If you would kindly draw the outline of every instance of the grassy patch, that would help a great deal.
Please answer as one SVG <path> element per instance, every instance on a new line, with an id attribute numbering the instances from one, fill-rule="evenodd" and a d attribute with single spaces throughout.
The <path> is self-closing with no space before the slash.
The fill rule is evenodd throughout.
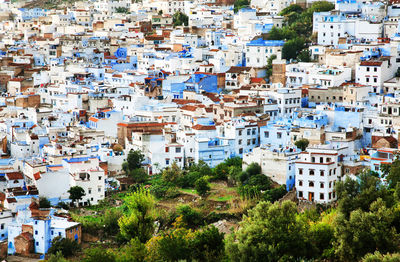
<path id="1" fill-rule="evenodd" d="M 179 189 L 181 192 L 189 194 L 197 194 L 196 190 L 194 189 L 184 189 L 183 188 Z"/>
<path id="2" fill-rule="evenodd" d="M 224 202 L 232 200 L 235 197 L 231 195 L 226 195 L 224 196 L 210 196 L 209 199 L 212 200 L 216 201 L 220 201 Z"/>

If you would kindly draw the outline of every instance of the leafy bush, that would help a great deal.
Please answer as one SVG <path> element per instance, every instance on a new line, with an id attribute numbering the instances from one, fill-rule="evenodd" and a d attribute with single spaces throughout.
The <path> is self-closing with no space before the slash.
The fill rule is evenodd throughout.
<path id="1" fill-rule="evenodd" d="M 200 196 L 204 196 L 208 194 L 211 188 L 206 177 L 202 177 L 197 180 L 196 180 L 195 184 L 195 188 L 197 192 Z"/>
<path id="2" fill-rule="evenodd" d="M 192 208 L 188 205 L 182 205 L 177 207 L 177 214 L 182 217 L 182 222 L 183 222 L 189 227 L 193 228 L 201 224 L 203 220 L 203 218 L 201 214 L 197 211 Z"/>
<path id="3" fill-rule="evenodd" d="M 80 245 L 75 241 L 67 238 L 63 238 L 59 236 L 55 237 L 57 238 L 54 238 L 48 251 L 49 254 L 53 254 L 56 255 L 59 251 L 65 257 L 69 257 L 74 255 L 77 253 L 76 252 L 80 251 Z"/>

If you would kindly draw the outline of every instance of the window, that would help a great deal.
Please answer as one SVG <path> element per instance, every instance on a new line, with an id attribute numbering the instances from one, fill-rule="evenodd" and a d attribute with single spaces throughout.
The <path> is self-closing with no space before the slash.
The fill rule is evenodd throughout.
<path id="1" fill-rule="evenodd" d="M 176 153 L 180 153 L 181 152 L 181 148 L 180 147 L 176 147 L 175 150 Z"/>
<path id="2" fill-rule="evenodd" d="M 320 200 L 324 200 L 324 194 L 322 193 L 320 193 Z"/>
<path id="3" fill-rule="evenodd" d="M 239 136 L 243 135 L 242 134 L 242 130 L 239 130 Z"/>
<path id="4" fill-rule="evenodd" d="M 303 181 L 301 180 L 299 180 L 299 186 L 303 186 Z"/>
<path id="5" fill-rule="evenodd" d="M 323 157 L 320 157 L 320 163 L 323 163 Z"/>
<path id="6" fill-rule="evenodd" d="M 299 198 L 302 198 L 303 196 L 303 192 L 302 191 L 298 191 L 299 193 Z"/>
<path id="7" fill-rule="evenodd" d="M 99 181 L 102 180 L 102 176 L 99 176 L 99 180 L 98 178 Z"/>
<path id="8" fill-rule="evenodd" d="M 169 152 L 169 147 L 165 147 L 165 152 Z"/>
<path id="9" fill-rule="evenodd" d="M 243 148 L 240 148 L 239 150 L 239 154 L 243 154 Z"/>
<path id="10" fill-rule="evenodd" d="M 100 191 L 102 190 L 100 186 L 98 189 L 98 192 L 102 192 Z"/>
<path id="11" fill-rule="evenodd" d="M 165 165 L 169 165 L 169 161 L 170 163 L 169 159 L 166 159 L 165 163 L 167 164 Z"/>
<path id="12" fill-rule="evenodd" d="M 264 133 L 265 138 L 269 138 L 269 133 L 270 132 L 266 131 Z"/>
<path id="13" fill-rule="evenodd" d="M 39 242 L 36 242 L 36 246 L 39 246 Z"/>
<path id="14" fill-rule="evenodd" d="M 309 181 L 309 187 L 314 187 L 314 182 L 313 181 Z"/>
<path id="15" fill-rule="evenodd" d="M 250 135 L 251 130 L 249 129 L 247 129 L 247 135 Z"/>
<path id="16" fill-rule="evenodd" d="M 309 175 L 312 176 L 315 174 L 314 170 L 312 169 L 309 170 Z"/>
<path id="17" fill-rule="evenodd" d="M 315 163 L 315 157 L 311 157 L 311 162 L 314 163 Z"/>
<path id="18" fill-rule="evenodd" d="M 320 176 L 324 176 L 324 170 L 320 170 Z"/>
<path id="19" fill-rule="evenodd" d="M 238 142 L 239 145 L 243 144 L 242 143 L 242 139 L 239 139 Z"/>
<path id="20" fill-rule="evenodd" d="M 282 133 L 278 132 L 277 135 L 278 140 L 279 139 L 282 138 Z"/>
<path id="21" fill-rule="evenodd" d="M 324 188 L 324 183 L 322 181 L 320 184 L 320 188 Z"/>
<path id="22" fill-rule="evenodd" d="M 299 171 L 299 175 L 302 175 L 303 174 L 303 170 L 304 169 L 300 168 L 297 170 Z"/>
<path id="23" fill-rule="evenodd" d="M 35 231 L 35 235 L 38 235 L 38 231 L 36 229 Z"/>
<path id="24" fill-rule="evenodd" d="M 88 189 L 88 194 L 91 194 L 91 189 Z"/>
<path id="25" fill-rule="evenodd" d="M 4 225 L 6 224 L 2 223 L 1 225 L 1 229 L 4 229 Z"/>

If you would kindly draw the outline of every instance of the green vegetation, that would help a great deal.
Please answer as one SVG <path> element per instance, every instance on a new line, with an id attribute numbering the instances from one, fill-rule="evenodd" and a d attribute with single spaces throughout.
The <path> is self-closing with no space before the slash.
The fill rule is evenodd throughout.
<path id="1" fill-rule="evenodd" d="M 206 196 L 209 192 L 211 188 L 206 177 L 202 177 L 197 180 L 196 180 L 195 184 L 195 188 L 197 192 L 200 196 Z"/>
<path id="2" fill-rule="evenodd" d="M 57 238 L 54 238 L 48 251 L 49 254 L 52 254 L 56 256 L 60 256 L 60 252 L 61 253 L 63 257 L 70 257 L 74 255 L 78 252 L 80 251 L 80 245 L 75 241 L 67 238 L 63 238 L 59 236 L 55 237 Z"/>
<path id="3" fill-rule="evenodd" d="M 306 151 L 304 150 L 308 147 L 309 143 L 309 140 L 308 140 L 304 138 L 300 139 L 295 142 L 295 146 L 303 151 Z"/>
<path id="4" fill-rule="evenodd" d="M 73 204 L 75 204 L 75 202 L 80 200 L 85 196 L 85 192 L 83 188 L 79 186 L 72 186 L 68 191 L 69 195 L 70 193 L 69 197 L 72 201 Z"/>
<path id="5" fill-rule="evenodd" d="M 189 19 L 187 15 L 181 12 L 176 12 L 173 16 L 173 27 L 180 26 L 185 25 L 183 26 L 188 26 L 188 21 Z"/>
<path id="6" fill-rule="evenodd" d="M 123 7 L 119 7 L 115 9 L 116 13 L 123 13 L 128 14 L 129 12 L 128 8 Z"/>
<path id="7" fill-rule="evenodd" d="M 334 9 L 334 4 L 324 1 L 318 1 L 313 3 L 311 7 L 305 10 L 298 5 L 294 4 L 282 10 L 279 14 L 285 17 L 285 23 L 286 25 L 281 28 L 273 27 L 269 33 L 267 39 L 272 40 L 286 40 L 282 50 L 282 58 L 290 60 L 291 59 L 296 59 L 300 61 L 306 62 L 311 60 L 309 52 L 303 51 L 312 40 L 313 12 L 322 12 Z"/>
<path id="8" fill-rule="evenodd" d="M 155 200 L 153 195 L 151 195 L 149 191 L 141 188 L 135 192 L 128 195 L 124 198 L 124 202 L 122 208 L 125 214 L 117 221 L 120 228 L 121 236 L 127 241 L 137 238 L 140 242 L 144 243 L 151 238 L 154 231 L 155 211 Z"/>
<path id="9" fill-rule="evenodd" d="M 250 5 L 250 1 L 248 0 L 235 0 L 234 5 L 234 12 L 236 13 L 241 9 Z"/>
<path id="10" fill-rule="evenodd" d="M 50 208 L 51 206 L 51 204 L 49 200 L 45 197 L 40 197 L 39 200 L 39 207 L 42 208 Z"/>
<path id="11" fill-rule="evenodd" d="M 72 215 L 73 218 L 82 223 L 84 232 L 99 232 L 107 242 L 107 246 L 100 243 L 84 250 L 81 261 L 336 261 L 397 261 L 400 250 L 400 191 L 399 172 L 400 160 L 395 160 L 392 166 L 386 166 L 387 185 L 382 182 L 375 172 L 364 170 L 358 174 L 358 180 L 346 179 L 337 183 L 335 191 L 339 200 L 331 206 L 320 205 L 304 207 L 289 201 L 277 202 L 286 192 L 284 185 L 277 186 L 267 177 L 261 174 L 261 167 L 255 163 L 249 164 L 245 170 L 241 169 L 241 159 L 236 158 L 227 160 L 214 168 L 210 168 L 203 161 L 182 170 L 174 165 L 146 182 L 150 189 L 145 189 L 140 185 L 131 187 L 131 192 L 115 194 L 98 205 L 71 211 L 83 213 Z M 55 244 L 50 258 L 54 260 L 66 256 L 71 256 L 69 245 L 55 239 Z M 229 220 L 228 228 L 232 228 L 231 232 L 226 235 L 210 224 Z M 197 186 L 200 179 L 210 188 L 206 195 L 200 198 Z M 161 188 L 167 188 L 164 192 L 175 192 L 177 196 L 165 194 L 158 199 L 152 194 Z M 182 189 L 181 185 L 189 186 Z M 122 200 L 122 205 L 116 203 Z M 94 216 L 89 212 L 96 212 Z"/>

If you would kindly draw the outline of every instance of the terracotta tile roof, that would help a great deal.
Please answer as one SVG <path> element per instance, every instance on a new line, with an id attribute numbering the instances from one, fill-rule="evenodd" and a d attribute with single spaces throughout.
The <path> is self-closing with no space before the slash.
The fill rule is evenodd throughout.
<path id="1" fill-rule="evenodd" d="M 240 73 L 244 71 L 248 71 L 252 68 L 250 67 L 245 67 L 237 66 L 233 66 L 225 73 Z"/>
<path id="2" fill-rule="evenodd" d="M 38 172 L 33 174 L 35 180 L 39 180 L 41 178 L 40 173 L 41 172 Z"/>
<path id="3" fill-rule="evenodd" d="M 8 203 L 15 203 L 18 201 L 14 198 L 8 198 L 6 199 Z"/>
<path id="4" fill-rule="evenodd" d="M 94 117 L 90 117 L 89 120 L 90 121 L 94 122 L 98 122 L 100 120 Z"/>
<path id="5" fill-rule="evenodd" d="M 381 66 L 382 62 L 380 61 L 363 61 L 359 64 L 362 66 Z"/>
<path id="6" fill-rule="evenodd" d="M 9 180 L 23 179 L 23 176 L 21 172 L 9 172 L 11 173 L 7 173 L 6 175 Z"/>
<path id="7" fill-rule="evenodd" d="M 201 102 L 197 100 L 181 99 L 174 99 L 171 101 L 179 105 L 183 105 L 193 103 L 199 103 Z"/>
<path id="8" fill-rule="evenodd" d="M 181 107 L 182 110 L 191 111 L 196 111 L 197 107 L 195 106 L 189 105 L 185 105 Z"/>
<path id="9" fill-rule="evenodd" d="M 214 126 L 209 126 L 199 125 L 200 124 L 193 126 L 192 129 L 199 130 L 214 130 L 217 128 Z"/>
<path id="10" fill-rule="evenodd" d="M 32 234 L 28 232 L 24 232 L 22 233 L 18 236 L 16 237 L 21 237 L 25 239 L 27 241 L 32 241 L 34 239 Z"/>

